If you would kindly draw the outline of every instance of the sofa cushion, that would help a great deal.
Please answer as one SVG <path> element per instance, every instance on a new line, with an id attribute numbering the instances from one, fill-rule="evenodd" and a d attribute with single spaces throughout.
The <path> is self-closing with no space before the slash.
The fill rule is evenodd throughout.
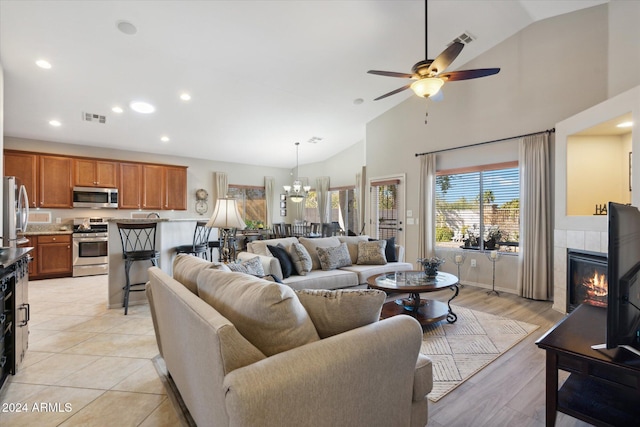
<path id="1" fill-rule="evenodd" d="M 278 246 L 276 245 L 281 244 L 288 251 L 292 243 L 298 242 L 298 239 L 295 237 L 287 237 L 289 238 L 284 238 L 261 240 L 256 240 L 252 242 L 247 243 L 247 251 L 253 253 L 260 255 L 271 256 L 271 254 L 266 245 Z"/>
<path id="2" fill-rule="evenodd" d="M 245 260 L 239 263 L 230 263 L 226 265 L 231 271 L 248 274 L 259 277 L 265 276 L 265 272 L 259 257 L 255 255 L 255 257 Z"/>
<path id="3" fill-rule="evenodd" d="M 346 243 L 348 248 L 351 259 L 352 264 L 356 264 L 358 257 L 358 243 L 362 241 L 368 241 L 369 237 L 365 235 L 359 236 L 338 236 L 339 241 L 342 243 Z"/>
<path id="4" fill-rule="evenodd" d="M 218 311 L 231 322 L 244 337 L 267 356 L 269 356 L 319 340 L 318 335 L 311 319 L 292 289 L 285 285 L 266 281 L 246 274 L 221 272 L 214 270 L 203 270 L 198 277 L 198 290 L 200 297 Z"/>
<path id="5" fill-rule="evenodd" d="M 224 264 L 213 263 L 190 254 L 178 254 L 173 261 L 173 278 L 182 284 L 193 293 L 197 295 L 197 276 L 203 269 L 214 268 L 230 271 Z"/>
<path id="6" fill-rule="evenodd" d="M 383 239 L 378 241 L 362 241 L 358 243 L 358 248 L 357 265 L 383 265 L 387 263 L 385 255 L 385 250 L 387 242 Z"/>
<path id="7" fill-rule="evenodd" d="M 272 255 L 279 260 L 281 268 L 283 280 L 290 276 L 294 273 L 294 266 L 290 256 L 287 250 L 283 246 L 279 244 L 278 246 L 266 245 Z"/>
<path id="8" fill-rule="evenodd" d="M 332 270 L 342 267 L 352 265 L 346 243 L 342 243 L 336 247 L 330 247 L 324 248 L 320 247 L 316 248 L 320 262 L 323 271 Z"/>
<path id="9" fill-rule="evenodd" d="M 293 264 L 298 275 L 305 275 L 311 271 L 313 263 L 310 255 L 306 249 L 302 244 L 298 243 L 293 243 L 291 246 L 289 251 Z"/>
<path id="10" fill-rule="evenodd" d="M 313 270 L 304 276 L 296 275 L 291 276 L 282 282 L 296 290 L 307 289 L 336 289 L 352 287 L 358 285 L 358 274 L 353 272 L 345 271 L 342 269 L 328 271 L 318 270 Z"/>
<path id="11" fill-rule="evenodd" d="M 395 237 L 390 237 L 392 238 L 386 239 L 386 242 L 385 255 L 387 262 L 398 262 L 398 259 L 396 251 Z M 369 241 L 374 241 L 377 239 L 369 239 Z"/>
<path id="12" fill-rule="evenodd" d="M 385 292 L 377 290 L 314 290 L 304 289 L 295 292 L 307 311 L 321 339 L 322 339 L 379 321 L 382 306 L 386 297 Z"/>
<path id="13" fill-rule="evenodd" d="M 317 270 L 321 269 L 320 261 L 318 256 L 317 249 L 319 247 L 325 248 L 330 247 L 336 247 L 341 244 L 340 240 L 336 237 L 316 238 L 312 238 L 300 237 L 299 240 L 300 243 L 305 246 L 312 259 L 312 270 Z"/>
<path id="14" fill-rule="evenodd" d="M 399 262 L 389 263 L 383 265 L 354 265 L 343 267 L 340 270 L 356 273 L 358 277 L 358 283 L 362 284 L 366 284 L 368 278 L 374 275 L 382 273 L 392 273 L 398 271 L 406 271 L 413 270 L 413 265 L 409 263 Z"/>

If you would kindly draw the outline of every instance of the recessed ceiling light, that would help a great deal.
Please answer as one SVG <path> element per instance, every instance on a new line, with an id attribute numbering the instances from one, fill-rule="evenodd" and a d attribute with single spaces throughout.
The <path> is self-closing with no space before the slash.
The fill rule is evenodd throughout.
<path id="1" fill-rule="evenodd" d="M 51 69 L 52 67 L 52 65 L 47 61 L 42 59 L 36 61 L 36 65 L 44 69 Z"/>
<path id="2" fill-rule="evenodd" d="M 622 128 L 632 127 L 633 126 L 633 122 L 631 121 L 626 121 L 628 122 L 623 122 L 617 125 L 617 127 Z"/>
<path id="3" fill-rule="evenodd" d="M 122 20 L 116 22 L 116 27 L 117 25 L 118 30 L 127 35 L 133 35 L 137 33 L 137 29 L 132 23 L 127 21 Z"/>
<path id="4" fill-rule="evenodd" d="M 163 136 L 159 139 L 163 142 L 169 142 L 170 140 L 171 139 L 167 136 Z"/>
<path id="5" fill-rule="evenodd" d="M 192 99 L 191 98 L 190 94 L 186 93 L 182 93 L 180 96 L 180 99 L 184 101 L 188 101 Z"/>
<path id="6" fill-rule="evenodd" d="M 57 127 L 61 126 L 61 122 L 57 120 L 50 120 L 49 123 L 51 126 Z"/>
<path id="7" fill-rule="evenodd" d="M 355 105 L 359 105 L 363 103 L 365 101 L 361 98 L 356 98 L 355 100 L 354 98 L 353 104 Z"/>
<path id="8" fill-rule="evenodd" d="M 123 109 L 122 108 L 118 106 L 114 106 L 112 109 L 112 111 L 115 113 L 119 113 L 117 114 L 123 113 Z"/>
<path id="9" fill-rule="evenodd" d="M 155 107 L 152 105 L 148 103 L 140 101 L 134 101 L 130 103 L 130 108 L 135 111 L 140 113 L 147 114 L 153 113 L 155 111 Z"/>

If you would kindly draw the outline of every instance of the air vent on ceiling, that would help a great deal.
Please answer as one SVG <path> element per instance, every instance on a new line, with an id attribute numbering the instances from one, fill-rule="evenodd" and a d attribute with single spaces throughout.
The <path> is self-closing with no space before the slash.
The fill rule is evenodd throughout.
<path id="1" fill-rule="evenodd" d="M 314 144 L 320 142 L 323 138 L 315 136 L 312 136 L 308 141 L 308 143 L 312 143 Z"/>
<path id="2" fill-rule="evenodd" d="M 97 123 L 104 124 L 106 123 L 106 116 L 102 115 L 95 114 L 83 112 L 82 115 L 82 120 L 84 121 Z"/>
<path id="3" fill-rule="evenodd" d="M 463 43 L 464 44 L 468 44 L 475 40 L 475 37 L 468 32 L 464 32 L 459 36 L 454 39 L 450 44 L 457 42 Z"/>

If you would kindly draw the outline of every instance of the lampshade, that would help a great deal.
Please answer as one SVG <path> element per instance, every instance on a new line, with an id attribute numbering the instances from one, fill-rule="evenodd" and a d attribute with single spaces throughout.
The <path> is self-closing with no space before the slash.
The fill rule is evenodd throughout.
<path id="1" fill-rule="evenodd" d="M 416 95 L 424 97 L 429 97 L 435 95 L 440 89 L 444 83 L 443 79 L 432 77 L 434 78 L 423 78 L 412 83 L 410 87 Z"/>
<path id="2" fill-rule="evenodd" d="M 230 198 L 223 198 L 218 199 L 212 216 L 205 226 L 226 229 L 235 228 L 241 230 L 245 229 L 246 225 L 238 210 L 236 199 Z"/>

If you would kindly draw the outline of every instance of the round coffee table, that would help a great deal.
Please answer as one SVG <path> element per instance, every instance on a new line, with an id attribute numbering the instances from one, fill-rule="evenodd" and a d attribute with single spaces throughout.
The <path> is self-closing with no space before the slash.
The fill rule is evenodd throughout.
<path id="1" fill-rule="evenodd" d="M 384 304 L 382 310 L 381 317 L 386 318 L 400 314 L 408 314 L 413 316 L 423 325 L 433 323 L 445 319 L 450 323 L 456 322 L 457 316 L 451 309 L 451 301 L 459 294 L 459 279 L 454 275 L 443 272 L 438 272 L 436 278 L 427 278 L 423 271 L 402 271 L 404 272 L 386 273 L 380 274 L 370 277 L 367 281 L 369 288 L 382 290 L 388 293 L 410 293 L 409 298 L 399 299 Z M 421 298 L 419 293 L 437 292 L 445 289 L 451 289 L 455 294 L 445 303 L 439 301 Z"/>

